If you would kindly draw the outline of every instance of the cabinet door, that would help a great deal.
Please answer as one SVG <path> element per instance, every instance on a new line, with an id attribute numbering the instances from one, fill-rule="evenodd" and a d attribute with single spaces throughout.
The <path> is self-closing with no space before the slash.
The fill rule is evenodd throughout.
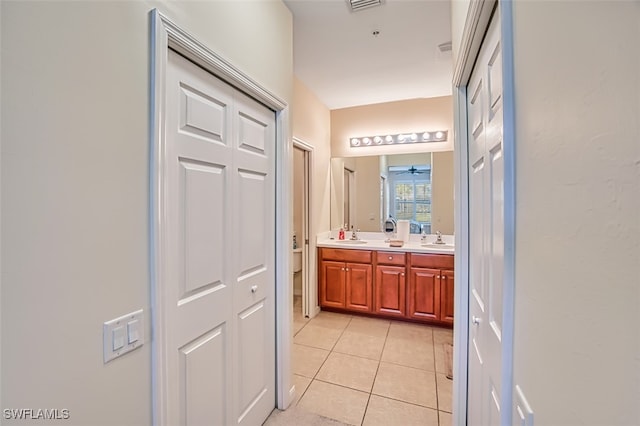
<path id="1" fill-rule="evenodd" d="M 345 278 L 346 268 L 345 263 L 340 262 L 324 261 L 322 263 L 321 296 L 321 306 L 341 308 L 345 308 Z"/>
<path id="2" fill-rule="evenodd" d="M 410 318 L 427 320 L 438 320 L 440 317 L 440 285 L 439 283 L 440 269 L 415 268 L 411 268 L 407 301 L 408 309 L 408 315 Z"/>
<path id="3" fill-rule="evenodd" d="M 375 293 L 375 312 L 387 315 L 400 316 L 405 316 L 406 309 L 405 286 L 405 268 L 396 266 L 377 266 L 376 270 Z"/>
<path id="4" fill-rule="evenodd" d="M 445 322 L 453 324 L 454 312 L 454 271 L 441 271 L 440 288 L 440 294 L 441 306 L 440 319 Z"/>
<path id="5" fill-rule="evenodd" d="M 346 263 L 346 308 L 359 311 L 371 312 L 372 303 L 372 266 L 368 264 Z"/>

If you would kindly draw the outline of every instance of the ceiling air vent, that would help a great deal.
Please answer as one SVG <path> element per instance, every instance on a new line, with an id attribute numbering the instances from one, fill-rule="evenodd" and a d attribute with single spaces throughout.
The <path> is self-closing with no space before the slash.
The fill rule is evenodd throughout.
<path id="1" fill-rule="evenodd" d="M 382 4 L 382 0 L 347 0 L 349 4 L 352 11 L 354 12 L 362 10 L 368 8 L 376 6 L 380 6 Z"/>

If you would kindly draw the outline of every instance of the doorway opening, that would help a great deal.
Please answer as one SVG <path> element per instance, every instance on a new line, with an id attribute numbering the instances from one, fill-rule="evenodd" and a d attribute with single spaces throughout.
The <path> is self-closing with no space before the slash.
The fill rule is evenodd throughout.
<path id="1" fill-rule="evenodd" d="M 294 334 L 296 330 L 296 325 L 304 324 L 310 318 L 315 315 L 314 309 L 316 297 L 312 287 L 311 255 L 309 241 L 311 237 L 311 210 L 310 206 L 311 194 L 311 175 L 313 148 L 308 144 L 294 137 L 293 162 L 293 239 L 292 243 L 293 255 L 293 274 L 292 279 L 293 287 L 292 292 L 293 296 L 294 316 Z"/>

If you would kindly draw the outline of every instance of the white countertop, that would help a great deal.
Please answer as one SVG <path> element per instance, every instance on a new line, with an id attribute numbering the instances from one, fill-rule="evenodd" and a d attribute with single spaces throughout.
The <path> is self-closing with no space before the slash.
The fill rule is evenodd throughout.
<path id="1" fill-rule="evenodd" d="M 358 242 L 354 242 L 348 238 L 352 235 L 348 231 L 346 240 L 339 240 L 330 233 L 326 233 L 318 235 L 316 245 L 319 247 L 324 247 L 348 249 L 374 250 L 423 253 L 446 254 L 454 254 L 453 235 L 443 235 L 442 238 L 447 244 L 443 246 L 432 244 L 436 239 L 436 235 L 431 235 L 427 236 L 428 245 L 421 245 L 420 236 L 412 234 L 409 241 L 404 243 L 403 247 L 390 247 L 389 242 L 385 242 L 383 233 L 359 233 L 359 238 Z"/>

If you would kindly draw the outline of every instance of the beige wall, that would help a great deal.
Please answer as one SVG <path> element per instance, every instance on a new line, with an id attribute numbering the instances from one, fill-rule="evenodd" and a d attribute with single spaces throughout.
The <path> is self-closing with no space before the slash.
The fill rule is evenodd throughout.
<path id="1" fill-rule="evenodd" d="M 317 289 L 316 256 L 316 233 L 329 231 L 330 203 L 330 116 L 329 111 L 309 89 L 298 79 L 294 78 L 294 85 L 292 111 L 292 135 L 313 147 L 311 171 L 311 187 L 310 213 L 311 217 L 310 230 L 310 249 L 309 272 L 311 279 L 309 286 L 312 292 Z"/>
<path id="2" fill-rule="evenodd" d="M 69 425 L 151 425 L 151 350 L 149 327 L 145 346 L 105 365 L 102 359 L 102 322 L 143 307 L 150 325 L 149 226 L 149 11 L 156 6 L 190 33 L 282 99 L 292 101 L 292 19 L 289 10 L 279 1 L 263 2 L 3 2 L 1 6 L 2 72 L 1 160 L 2 274 L 2 408 L 69 408 Z"/>
<path id="3" fill-rule="evenodd" d="M 536 424 L 640 424 L 637 402 L 640 398 L 640 221 L 640 50 L 631 47 L 632 40 L 640 40 L 640 2 L 567 2 L 515 2 L 514 9 L 517 132 L 516 167 L 517 196 L 516 227 L 516 307 L 515 381 L 523 387 L 537 412 Z"/>
<path id="4" fill-rule="evenodd" d="M 345 157 L 380 154 L 396 154 L 416 152 L 453 150 L 453 106 L 451 96 L 433 98 L 408 100 L 331 110 L 331 148 L 333 157 Z M 425 144 L 351 148 L 349 144 L 350 139 L 357 136 L 380 135 L 389 133 L 418 132 L 433 130 L 449 130 L 449 141 Z"/>
<path id="5" fill-rule="evenodd" d="M 640 424 L 637 402 L 640 398 L 640 335 L 638 319 L 640 308 L 640 105 L 640 52 L 632 44 L 640 38 L 640 4 L 636 1 L 602 2 L 517 2 L 513 3 L 516 135 L 516 192 L 515 385 L 521 386 L 535 413 L 535 423 L 541 425 L 623 425 Z"/>

